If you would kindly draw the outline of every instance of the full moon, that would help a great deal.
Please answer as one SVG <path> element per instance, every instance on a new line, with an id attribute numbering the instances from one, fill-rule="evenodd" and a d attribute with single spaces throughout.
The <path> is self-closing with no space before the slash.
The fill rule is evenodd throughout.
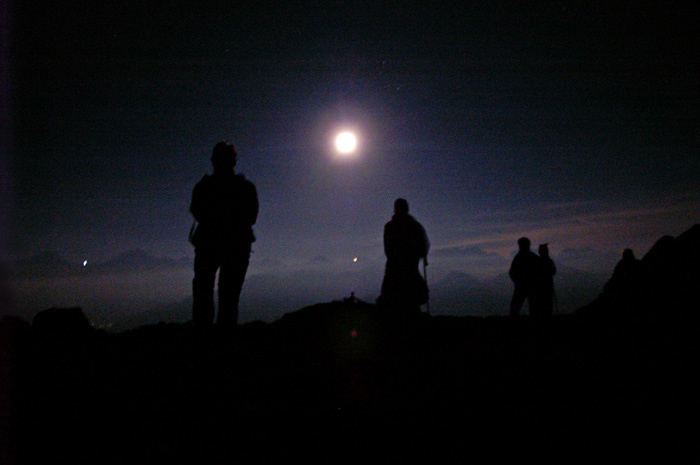
<path id="1" fill-rule="evenodd" d="M 336 149 L 341 153 L 348 154 L 354 152 L 356 148 L 357 144 L 357 140 L 354 134 L 350 132 L 343 132 L 338 134 L 335 140 Z"/>

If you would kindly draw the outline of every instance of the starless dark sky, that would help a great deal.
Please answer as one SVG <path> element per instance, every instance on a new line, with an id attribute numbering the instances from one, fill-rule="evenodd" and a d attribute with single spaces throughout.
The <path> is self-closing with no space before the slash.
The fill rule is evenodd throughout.
<path id="1" fill-rule="evenodd" d="M 474 269 L 473 254 L 495 254 L 509 260 L 518 236 L 529 235 L 535 244 L 548 242 L 555 258 L 585 252 L 588 267 L 632 247 L 641 255 L 663 234 L 676 235 L 698 221 L 700 165 L 700 62 L 697 36 L 700 12 L 697 3 L 623 2 L 364 2 L 342 1 L 302 2 L 33 2 L 6 5 L 6 25 L 11 26 L 9 94 L 12 138 L 3 168 L 12 208 L 6 234 L 11 257 L 20 258 L 50 249 L 71 261 L 104 260 L 125 250 L 140 249 L 157 256 L 180 257 L 193 254 L 186 238 L 191 222 L 188 209 L 192 185 L 210 170 L 209 155 L 216 141 L 230 138 L 240 150 L 239 170 L 257 185 L 261 207 L 251 271 L 272 272 L 301 268 L 322 262 L 338 271 L 365 262 L 382 267 L 382 230 L 396 197 L 405 197 L 431 237 L 435 273 L 459 269 L 476 275 L 497 269 Z M 354 157 L 339 158 L 331 143 L 336 132 L 347 127 L 357 132 L 360 147 Z"/>

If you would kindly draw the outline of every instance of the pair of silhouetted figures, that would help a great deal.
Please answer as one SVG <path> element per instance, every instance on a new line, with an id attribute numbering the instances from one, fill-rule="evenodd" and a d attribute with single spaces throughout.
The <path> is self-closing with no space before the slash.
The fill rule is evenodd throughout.
<path id="1" fill-rule="evenodd" d="M 510 316 L 518 316 L 525 300 L 528 300 L 531 317 L 544 317 L 552 315 L 555 299 L 553 277 L 556 273 L 556 267 L 549 255 L 548 244 L 541 244 L 538 250 L 539 256 L 530 250 L 531 243 L 528 238 L 524 237 L 518 240 L 519 251 L 514 257 L 509 271 L 509 275 L 514 284 L 514 290 L 510 306 Z"/>
<path id="2" fill-rule="evenodd" d="M 252 244 L 255 240 L 252 227 L 256 222 L 259 206 L 255 185 L 234 171 L 238 155 L 234 146 L 228 141 L 222 141 L 215 145 L 212 155 L 213 174 L 204 176 L 194 187 L 190 210 L 197 222 L 190 232 L 190 241 L 195 247 L 193 290 L 193 324 L 198 327 L 209 326 L 216 320 L 218 326 L 233 327 L 237 324 L 239 299 L 249 262 Z M 394 308 L 410 312 L 420 312 L 420 306 L 428 301 L 428 289 L 425 281 L 418 271 L 418 265 L 421 258 L 426 266 L 429 243 L 424 229 L 421 224 L 408 214 L 409 208 L 406 199 L 396 199 L 394 207 L 394 215 L 384 228 L 384 245 L 387 258 L 386 271 L 379 303 L 386 308 Z M 219 306 L 217 315 L 214 303 L 214 288 L 217 270 L 219 274 L 218 290 Z"/>

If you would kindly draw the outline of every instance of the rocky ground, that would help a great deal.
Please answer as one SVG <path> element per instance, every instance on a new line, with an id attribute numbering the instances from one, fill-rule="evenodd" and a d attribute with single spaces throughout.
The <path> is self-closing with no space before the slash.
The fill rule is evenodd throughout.
<path id="1" fill-rule="evenodd" d="M 2 346 L 4 463 L 50 463 L 62 458 L 70 463 L 265 463 L 291 459 L 328 463 L 396 463 L 418 458 L 435 463 L 465 462 L 477 458 L 495 461 L 535 459 L 559 463 L 606 458 L 624 460 L 658 454 L 669 459 L 694 444 L 691 378 L 697 369 L 694 353 L 695 327 L 675 319 L 605 318 L 597 314 L 557 316 L 543 323 L 529 319 L 422 316 L 411 320 L 380 312 L 375 306 L 358 302 L 331 302 L 291 313 L 274 323 L 250 323 L 235 332 L 195 331 L 190 325 L 160 324 L 116 334 L 93 330 L 78 309 L 49 310 L 29 323 L 7 317 L 0 326 Z"/>
<path id="2" fill-rule="evenodd" d="M 290 313 L 274 323 L 249 323 L 232 331 L 196 331 L 188 324 L 157 324 L 117 333 L 94 330 L 80 309 L 49 309 L 36 314 L 31 323 L 8 316 L 0 323 L 0 459 L 1 465 L 67 463 L 116 464 L 189 463 L 270 463 L 287 460 L 320 463 L 397 462 L 464 463 L 469 461 L 575 463 L 586 461 L 623 462 L 654 459 L 677 463 L 695 447 L 697 347 L 700 271 L 700 224 L 677 237 L 663 236 L 629 273 L 614 272 L 600 297 L 572 315 L 556 315 L 544 321 L 528 318 L 421 316 L 409 319 L 351 299 L 321 304 Z"/>

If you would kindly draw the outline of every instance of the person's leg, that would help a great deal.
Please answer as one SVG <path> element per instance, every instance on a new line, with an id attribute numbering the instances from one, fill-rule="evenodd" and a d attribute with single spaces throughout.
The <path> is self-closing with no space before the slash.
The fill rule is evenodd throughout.
<path id="1" fill-rule="evenodd" d="M 541 302 L 542 312 L 543 316 L 547 317 L 553 315 L 553 289 L 548 289 L 543 295 L 543 301 Z"/>
<path id="2" fill-rule="evenodd" d="M 542 316 L 543 306 L 542 289 L 533 289 L 528 295 L 527 299 L 530 313 L 530 316 L 538 318 Z"/>
<path id="3" fill-rule="evenodd" d="M 524 302 L 527 297 L 527 294 L 517 287 L 515 288 L 511 301 L 510 308 L 510 316 L 518 316 Z"/>
<path id="4" fill-rule="evenodd" d="M 238 322 L 238 310 L 239 300 L 249 263 L 250 247 L 242 248 L 227 256 L 221 266 L 219 277 L 219 309 L 217 317 L 217 325 L 228 327 L 236 326 Z"/>
<path id="5" fill-rule="evenodd" d="M 196 250 L 195 253 L 193 286 L 193 312 L 192 316 L 193 326 L 202 327 L 212 325 L 214 320 L 215 309 L 213 296 L 216 272 L 218 267 L 218 260 L 216 260 L 216 254 L 202 250 Z"/>

